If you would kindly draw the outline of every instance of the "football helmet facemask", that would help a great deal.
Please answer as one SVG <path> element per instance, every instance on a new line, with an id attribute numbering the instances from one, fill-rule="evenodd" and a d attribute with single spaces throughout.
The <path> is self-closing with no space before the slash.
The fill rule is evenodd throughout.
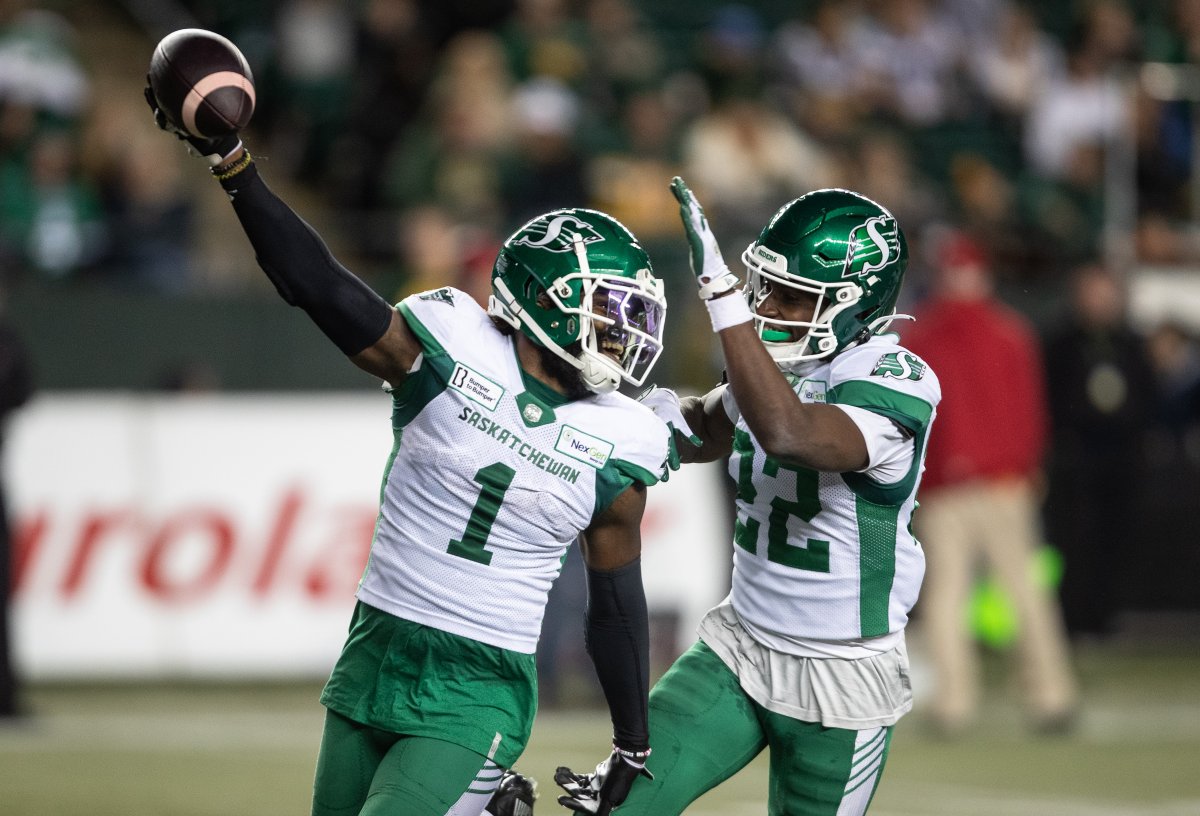
<path id="1" fill-rule="evenodd" d="M 494 263 L 488 313 L 501 319 L 579 370 L 586 388 L 598 394 L 615 390 L 622 380 L 636 386 L 641 385 L 661 353 L 666 306 L 663 282 L 653 274 L 648 255 L 624 226 L 610 216 L 592 209 L 561 209 L 537 216 L 506 239 Z"/>
<path id="2" fill-rule="evenodd" d="M 748 273 L 747 293 L 760 336 L 774 359 L 781 365 L 827 358 L 884 330 L 896 316 L 895 307 L 909 256 L 906 241 L 894 217 L 885 208 L 865 197 L 844 189 L 822 189 L 807 194 L 781 207 L 741 256 Z M 796 289 L 817 296 L 814 313 L 808 320 L 786 320 L 763 315 L 761 306 L 776 286 Z"/>

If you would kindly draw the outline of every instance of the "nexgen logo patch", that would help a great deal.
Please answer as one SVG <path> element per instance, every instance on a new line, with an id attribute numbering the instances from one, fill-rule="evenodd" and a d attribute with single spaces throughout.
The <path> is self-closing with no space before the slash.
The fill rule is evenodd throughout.
<path id="1" fill-rule="evenodd" d="M 559 215 L 544 223 L 536 223 L 529 226 L 524 235 L 514 241 L 514 245 L 521 245 L 545 249 L 552 252 L 567 252 L 572 250 L 574 239 L 578 234 L 585 245 L 605 240 L 591 225 L 572 215 Z"/>
<path id="2" fill-rule="evenodd" d="M 607 462 L 613 451 L 613 444 L 590 435 L 569 426 L 562 426 L 555 448 L 556 451 L 598 469 L 602 468 Z"/>

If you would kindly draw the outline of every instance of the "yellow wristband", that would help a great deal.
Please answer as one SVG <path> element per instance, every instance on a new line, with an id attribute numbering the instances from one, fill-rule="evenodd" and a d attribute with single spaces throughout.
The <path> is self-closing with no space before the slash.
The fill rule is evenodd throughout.
<path id="1" fill-rule="evenodd" d="M 226 180 L 235 176 L 246 169 L 250 164 L 252 160 L 252 156 L 248 150 L 244 150 L 243 155 L 235 162 L 227 168 L 213 168 L 212 173 L 215 178 L 220 181 Z"/>

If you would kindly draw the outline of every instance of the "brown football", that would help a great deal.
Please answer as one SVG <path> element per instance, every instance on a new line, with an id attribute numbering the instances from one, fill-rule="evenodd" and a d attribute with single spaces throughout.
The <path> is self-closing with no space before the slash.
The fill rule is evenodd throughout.
<path id="1" fill-rule="evenodd" d="M 155 48 L 148 73 L 150 86 L 161 110 L 176 126 L 196 137 L 212 138 L 243 130 L 248 124 L 255 108 L 255 91 L 252 73 L 247 60 L 230 40 L 213 32 L 195 28 L 178 30 L 164 37 Z"/>

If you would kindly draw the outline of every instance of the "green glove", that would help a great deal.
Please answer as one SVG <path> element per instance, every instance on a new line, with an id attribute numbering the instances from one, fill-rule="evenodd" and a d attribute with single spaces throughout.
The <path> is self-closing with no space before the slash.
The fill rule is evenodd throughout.
<path id="1" fill-rule="evenodd" d="M 672 193 L 680 205 L 680 213 L 690 250 L 690 265 L 699 285 L 699 294 L 702 300 L 708 300 L 732 290 L 740 288 L 740 281 L 729 269 L 724 261 L 716 239 L 709 226 L 703 210 L 693 194 L 681 177 L 675 176 L 669 185 Z"/>

